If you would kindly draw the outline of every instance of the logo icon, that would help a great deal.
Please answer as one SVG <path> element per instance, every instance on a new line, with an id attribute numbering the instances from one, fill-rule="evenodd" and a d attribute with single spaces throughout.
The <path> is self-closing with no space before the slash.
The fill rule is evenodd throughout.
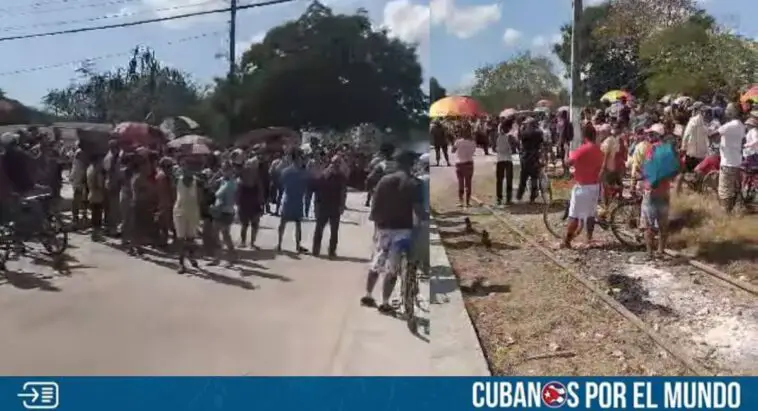
<path id="1" fill-rule="evenodd" d="M 565 386 L 559 382 L 554 381 L 543 386 L 541 395 L 543 404 L 550 408 L 558 408 L 564 405 L 566 401 L 567 397 L 567 392 Z"/>
<path id="2" fill-rule="evenodd" d="M 56 382 L 46 381 L 28 381 L 22 387 L 22 391 L 16 395 L 20 398 L 23 398 L 22 404 L 25 409 L 34 410 L 51 410 L 56 409 L 59 405 L 59 387 Z"/>

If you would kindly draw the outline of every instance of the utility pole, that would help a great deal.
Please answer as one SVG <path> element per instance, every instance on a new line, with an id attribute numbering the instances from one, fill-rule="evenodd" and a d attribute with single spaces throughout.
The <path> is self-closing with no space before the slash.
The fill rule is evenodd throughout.
<path id="1" fill-rule="evenodd" d="M 231 140 L 234 128 L 233 125 L 233 121 L 236 115 L 237 98 L 236 97 L 236 26 L 237 4 L 237 0 L 230 0 L 229 44 L 229 66 L 227 75 L 229 88 L 228 89 L 229 106 L 227 114 L 227 126 L 228 138 Z"/>
<path id="2" fill-rule="evenodd" d="M 582 140 L 581 131 L 581 109 L 578 104 L 583 100 L 581 93 L 581 73 L 582 63 L 580 53 L 580 33 L 578 26 L 581 20 L 583 11 L 583 0 L 573 0 L 572 36 L 571 49 L 571 82 L 570 105 L 571 121 L 573 125 L 574 133 L 574 137 L 571 144 L 571 150 L 575 149 L 580 145 Z"/>

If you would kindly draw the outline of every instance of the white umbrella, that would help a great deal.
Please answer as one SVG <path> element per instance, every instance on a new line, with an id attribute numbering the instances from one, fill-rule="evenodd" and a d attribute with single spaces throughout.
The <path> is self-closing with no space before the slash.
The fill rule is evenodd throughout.
<path id="1" fill-rule="evenodd" d="M 570 107 L 568 106 L 563 106 L 559 108 L 558 107 L 558 111 L 564 111 L 568 112 L 570 111 Z"/>
<path id="2" fill-rule="evenodd" d="M 212 144 L 213 141 L 209 138 L 205 136 L 195 135 L 187 135 L 174 139 L 168 142 L 168 147 L 178 148 L 178 147 L 190 144 L 198 144 L 207 146 Z"/>

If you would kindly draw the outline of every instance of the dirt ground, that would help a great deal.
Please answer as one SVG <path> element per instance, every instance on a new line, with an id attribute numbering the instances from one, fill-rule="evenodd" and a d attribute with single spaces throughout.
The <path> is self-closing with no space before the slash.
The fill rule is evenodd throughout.
<path id="1" fill-rule="evenodd" d="M 686 264 L 686 259 L 669 259 L 653 263 L 645 262 L 643 252 L 624 249 L 609 234 L 599 229 L 595 238 L 605 243 L 600 249 L 558 251 L 558 257 L 569 264 L 641 318 L 652 328 L 672 341 L 715 374 L 735 375 L 754 374 L 758 369 L 758 348 L 749 342 L 758 338 L 758 310 L 755 303 L 756 297 L 743 291 L 728 287 Z M 579 318 L 569 318 L 579 335 L 575 343 L 581 342 L 583 333 L 592 334 L 606 327 L 611 318 L 620 323 L 626 321 L 613 312 L 598 319 L 596 313 L 611 310 L 598 301 L 593 301 L 591 293 L 576 286 L 552 264 L 546 264 L 544 255 L 535 250 L 508 248 L 496 252 L 508 254 L 505 262 L 482 268 L 484 278 L 503 275 L 496 265 L 513 266 L 522 272 L 528 268 L 530 281 L 536 282 L 524 301 L 514 302 L 531 308 L 529 312 L 540 312 L 541 298 L 568 298 L 549 285 L 558 278 L 564 278 L 558 289 L 573 287 L 567 307 L 584 307 Z M 508 219 L 545 246 L 550 246 L 558 242 L 545 228 L 542 218 L 542 206 L 517 203 L 498 211 L 506 213 Z M 474 195 L 487 204 L 494 204 L 494 165 L 478 163 L 474 183 Z M 435 184 L 453 174 L 441 168 L 433 176 L 433 204 L 437 207 L 455 207 L 454 181 L 447 180 L 447 184 Z M 479 248 L 457 250 L 449 233 L 442 234 L 454 265 L 463 267 L 463 273 L 476 271 L 476 265 L 488 260 L 469 256 Z M 505 244 L 517 246 L 518 242 L 506 227 L 501 226 L 483 210 L 466 213 L 472 222 L 478 222 L 494 236 L 505 236 Z M 750 281 L 746 273 L 736 269 L 753 266 L 741 259 L 740 264 L 719 264 L 732 269 L 731 274 Z M 627 338 L 624 343 L 655 350 L 653 342 L 643 335 L 637 340 Z M 537 279 L 546 275 L 543 294 L 535 293 L 540 287 Z M 667 374 L 684 372 L 667 367 L 660 372 Z M 576 302 L 577 295 L 583 295 L 591 304 Z M 546 339 L 543 344 L 554 347 L 561 342 Z M 481 237 L 475 242 L 476 234 L 468 234 L 473 242 L 481 245 Z M 620 324 L 606 329 L 628 328 L 633 326 Z M 472 316 L 477 312 L 476 304 L 470 302 Z M 647 351 L 635 353 L 640 358 L 646 358 Z M 594 351 L 593 361 L 603 357 Z M 608 368 L 608 373 L 624 373 Z M 639 360 L 644 367 L 648 360 Z M 538 273 L 531 274 L 533 266 Z M 627 363 L 622 368 L 633 367 Z M 626 371 L 633 374 L 641 371 Z M 486 308 L 481 312 L 491 312 Z"/>
<path id="2" fill-rule="evenodd" d="M 462 212 L 455 207 L 457 201 L 449 183 L 440 172 L 432 177 L 432 203 L 443 241 L 463 291 L 467 306 L 493 373 L 497 375 L 688 375 L 688 371 L 674 358 L 657 346 L 653 341 L 565 273 L 544 258 L 537 250 L 526 247 L 497 220 L 488 213 L 473 209 Z M 484 229 L 489 233 L 491 244 L 488 248 L 482 239 Z M 466 218 L 471 222 L 472 231 L 467 230 Z"/>

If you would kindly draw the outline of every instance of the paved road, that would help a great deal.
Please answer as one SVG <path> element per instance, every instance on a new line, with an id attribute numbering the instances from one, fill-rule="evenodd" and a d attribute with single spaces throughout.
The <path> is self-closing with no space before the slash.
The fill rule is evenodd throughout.
<path id="1" fill-rule="evenodd" d="M 74 235 L 70 275 L 61 275 L 40 263 L 27 260 L 9 263 L 10 271 L 0 285 L 0 328 L 4 330 L 0 345 L 0 374 L 14 375 L 431 375 L 428 326 L 419 337 L 411 334 L 402 321 L 359 306 L 359 299 L 363 292 L 371 232 L 361 200 L 363 195 L 351 194 L 341 230 L 340 262 L 289 253 L 278 255 L 270 251 L 275 245 L 277 219 L 265 216 L 259 242 L 264 251 L 245 251 L 246 261 L 236 270 L 208 267 L 204 273 L 179 275 L 170 259 L 150 255 L 148 261 L 133 258 L 104 244 L 93 244 L 85 236 Z M 304 244 L 309 247 L 313 223 L 306 223 Z M 291 232 L 286 233 L 285 251 L 294 249 Z M 422 295 L 428 296 L 428 284 L 422 284 Z"/>

